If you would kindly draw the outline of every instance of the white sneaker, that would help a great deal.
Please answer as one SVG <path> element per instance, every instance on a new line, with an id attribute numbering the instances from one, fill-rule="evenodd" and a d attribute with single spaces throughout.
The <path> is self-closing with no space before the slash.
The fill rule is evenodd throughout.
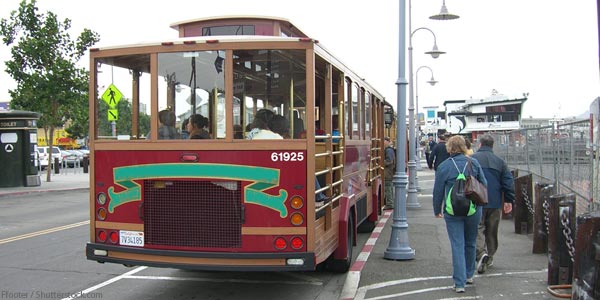
<path id="1" fill-rule="evenodd" d="M 472 277 L 466 279 L 466 284 L 469 285 L 474 283 L 474 278 Z"/>
<path id="2" fill-rule="evenodd" d="M 458 287 L 454 286 L 454 289 L 456 293 L 465 293 L 465 288 L 463 287 Z"/>
<path id="3" fill-rule="evenodd" d="M 489 256 L 487 254 L 483 254 L 479 260 L 477 267 L 477 270 L 479 274 L 485 273 L 486 269 L 487 269 L 488 265 Z"/>

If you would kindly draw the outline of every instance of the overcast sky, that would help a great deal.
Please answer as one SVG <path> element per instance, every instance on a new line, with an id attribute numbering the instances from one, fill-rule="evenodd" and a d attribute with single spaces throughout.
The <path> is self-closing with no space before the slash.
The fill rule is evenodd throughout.
<path id="1" fill-rule="evenodd" d="M 600 96 L 597 11 L 595 0 L 560 1 L 552 0 L 447 0 L 446 5 L 450 13 L 459 15 L 460 19 L 449 21 L 435 21 L 428 18 L 440 11 L 442 0 L 417 0 L 412 3 L 412 30 L 425 26 L 435 33 L 439 50 L 448 52 L 435 60 L 423 53 L 433 48 L 433 35 L 425 30 L 418 30 L 412 38 L 414 70 L 425 65 L 430 67 L 439 83 L 433 87 L 426 83 L 432 75 L 423 67 L 414 83 L 418 85 L 419 106 L 442 106 L 445 100 L 481 99 L 490 96 L 493 90 L 510 97 L 522 97 L 523 93 L 529 93 L 522 117 L 568 117 L 584 113 L 595 98 Z M 368 81 L 385 96 L 387 101 L 395 105 L 397 101 L 398 57 L 398 37 L 399 1 L 307 0 L 296 2 L 276 0 L 226 0 L 206 1 L 172 0 L 166 1 L 124 0 L 37 0 L 40 12 L 53 11 L 60 19 L 71 18 L 73 27 L 72 38 L 76 37 L 84 27 L 99 32 L 101 39 L 95 47 L 174 39 L 179 35 L 169 25 L 179 21 L 220 15 L 258 15 L 282 17 L 288 19 L 308 35 L 317 40 L 357 73 Z M 9 100 L 8 90 L 14 88 L 15 84 L 5 71 L 5 65 L 0 63 L 0 102 Z M 10 11 L 18 9 L 20 0 L 2 0 L 0 18 L 9 18 Z M 10 59 L 10 49 L 2 44 L 0 48 L 0 62 Z M 87 68 L 88 60 L 87 55 L 81 63 Z M 405 77 L 409 80 L 408 63 Z"/>

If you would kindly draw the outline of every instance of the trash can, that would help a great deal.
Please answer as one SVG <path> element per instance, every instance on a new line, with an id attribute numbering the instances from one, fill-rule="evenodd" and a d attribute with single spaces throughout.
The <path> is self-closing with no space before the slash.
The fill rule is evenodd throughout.
<path id="1" fill-rule="evenodd" d="M 41 184 L 40 177 L 38 173 L 37 132 L 36 122 L 39 118 L 39 114 L 35 112 L 14 110 L 0 111 L 0 171 L 0 187 L 37 186 Z"/>

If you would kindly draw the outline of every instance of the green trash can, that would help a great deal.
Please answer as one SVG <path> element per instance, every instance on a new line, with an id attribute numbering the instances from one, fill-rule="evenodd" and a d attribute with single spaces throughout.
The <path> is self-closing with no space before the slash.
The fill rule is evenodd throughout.
<path id="1" fill-rule="evenodd" d="M 0 171 L 0 187 L 38 186 L 41 184 L 40 177 L 38 173 L 37 132 L 36 124 L 39 117 L 39 113 L 27 111 L 11 110 L 0 111 Z"/>

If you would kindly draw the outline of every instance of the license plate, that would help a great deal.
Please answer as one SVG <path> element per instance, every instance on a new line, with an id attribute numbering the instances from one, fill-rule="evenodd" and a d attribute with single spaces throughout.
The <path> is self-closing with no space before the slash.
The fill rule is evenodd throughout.
<path id="1" fill-rule="evenodd" d="M 144 234 L 143 232 L 133 231 L 126 231 L 122 230 L 119 232 L 120 236 L 120 244 L 123 245 L 139 247 L 143 247 L 144 245 Z"/>

